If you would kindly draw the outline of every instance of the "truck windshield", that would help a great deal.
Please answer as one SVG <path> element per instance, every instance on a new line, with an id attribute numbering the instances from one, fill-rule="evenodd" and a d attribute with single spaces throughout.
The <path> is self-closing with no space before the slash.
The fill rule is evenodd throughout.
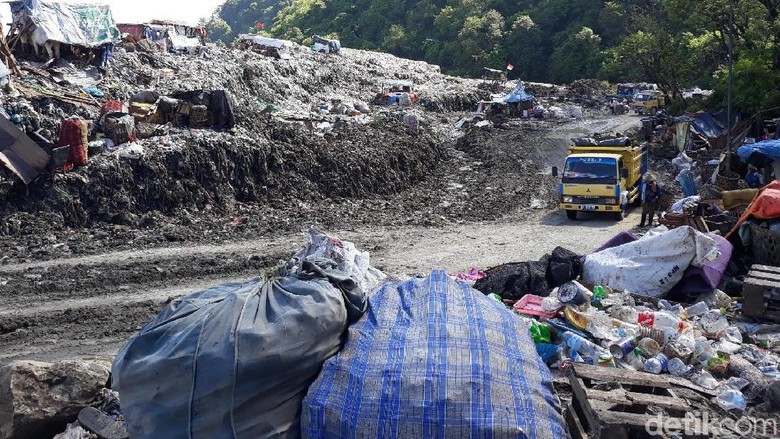
<path id="1" fill-rule="evenodd" d="M 638 94 L 633 98 L 637 101 L 647 101 L 650 99 L 650 95 L 648 94 Z"/>
<path id="2" fill-rule="evenodd" d="M 611 184 L 616 184 L 617 180 L 617 166 L 615 158 L 583 157 L 574 157 L 567 159 L 562 178 L 563 183 L 588 183 Z"/>

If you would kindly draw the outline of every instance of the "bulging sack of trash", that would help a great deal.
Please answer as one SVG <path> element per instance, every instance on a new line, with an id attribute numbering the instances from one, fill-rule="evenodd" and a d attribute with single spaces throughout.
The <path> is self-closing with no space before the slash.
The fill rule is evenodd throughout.
<path id="1" fill-rule="evenodd" d="M 301 426 L 303 438 L 354 438 L 358 437 L 411 438 L 433 437 L 462 438 L 490 437 L 569 438 L 553 391 L 550 372 L 540 357 L 525 323 L 502 304 L 439 271 L 434 271 L 427 277 L 387 283 L 370 298 L 367 314 L 349 329 L 345 345 L 338 355 L 328 360 L 304 400 Z"/>
<path id="2" fill-rule="evenodd" d="M 713 238 L 699 232 L 689 226 L 684 226 L 668 231 L 652 231 L 639 240 L 598 252 L 587 256 L 583 266 L 583 279 L 589 283 L 608 286 L 614 289 L 630 291 L 654 297 L 659 297 L 670 291 L 683 277 L 684 273 L 689 266 L 700 267 L 718 258 L 720 253 L 718 245 Z"/>
<path id="3" fill-rule="evenodd" d="M 369 294 L 382 284 L 387 277 L 385 273 L 370 265 L 370 252 L 361 251 L 351 242 L 338 239 L 316 229 L 309 229 L 309 242 L 294 257 L 302 260 L 312 256 L 331 259 L 337 263 L 337 268 L 341 271 L 355 279 L 363 292 Z"/>
<path id="4" fill-rule="evenodd" d="M 112 375 L 113 388 L 121 394 L 123 411 L 131 438 L 206 439 L 276 437 L 294 438 L 300 436 L 301 403 L 309 386 L 317 376 L 324 361 L 338 352 L 343 334 L 349 322 L 358 320 L 367 305 L 365 296 L 352 278 L 335 268 L 335 262 L 318 257 L 292 263 L 279 270 L 274 278 L 265 282 L 259 279 L 222 285 L 175 300 L 123 347 L 114 360 Z"/>

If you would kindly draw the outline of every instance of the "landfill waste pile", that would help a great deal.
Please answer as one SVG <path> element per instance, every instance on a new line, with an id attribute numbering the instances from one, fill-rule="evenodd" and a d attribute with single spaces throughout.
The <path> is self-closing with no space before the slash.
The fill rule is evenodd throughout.
<path id="1" fill-rule="evenodd" d="M 0 241 L 10 251 L 1 256 L 6 263 L 31 257 L 42 259 L 93 253 L 105 247 L 138 248 L 182 241 L 210 241 L 295 230 L 315 222 L 326 226 L 415 224 L 432 225 L 502 217 L 505 209 L 541 208 L 554 202 L 548 179 L 536 172 L 550 145 L 541 143 L 544 133 L 572 119 L 512 122 L 498 139 L 478 126 L 453 136 L 453 122 L 487 97 L 481 81 L 442 76 L 438 67 L 385 54 L 346 49 L 332 57 L 297 46 L 290 47 L 291 59 L 275 59 L 250 51 L 209 47 L 206 57 L 134 50 L 125 42 L 117 47 L 105 72 L 76 57 L 43 64 L 23 55 L 18 58 L 23 77 L 12 76 L 12 86 L 1 94 L 5 115 L 33 139 L 43 139 L 57 168 L 52 172 L 43 169 L 32 184 L 14 183 L 13 174 L 0 178 Z M 420 100 L 411 106 L 368 104 L 388 77 L 414 83 Z M 51 240 L 68 244 L 51 248 Z M 225 227 L 239 220 L 240 227 Z M 524 145 L 522 152 L 513 145 Z"/>

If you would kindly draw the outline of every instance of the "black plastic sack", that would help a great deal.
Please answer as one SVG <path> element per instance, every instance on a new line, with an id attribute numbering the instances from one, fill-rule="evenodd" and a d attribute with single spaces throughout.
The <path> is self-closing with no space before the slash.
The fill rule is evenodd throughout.
<path id="1" fill-rule="evenodd" d="M 295 438 L 300 436 L 301 404 L 309 386 L 319 374 L 323 362 L 339 351 L 342 336 L 349 322 L 359 319 L 367 307 L 366 297 L 353 279 L 335 269 L 335 263 L 328 259 L 308 259 L 297 265 L 292 263 L 278 273 L 282 276 L 266 282 L 257 279 L 242 283 L 231 283 L 196 293 L 172 302 L 123 347 L 114 360 L 112 373 L 113 387 L 121 394 L 123 411 L 131 438 L 202 439 L 282 437 Z"/>
<path id="2" fill-rule="evenodd" d="M 548 296 L 551 289 L 547 280 L 547 275 L 549 256 L 544 256 L 540 261 L 512 263 L 502 265 L 488 269 L 485 278 L 477 280 L 473 288 L 486 294 L 495 293 L 508 300 L 518 300 L 527 294 L 533 294 L 541 296 Z"/>

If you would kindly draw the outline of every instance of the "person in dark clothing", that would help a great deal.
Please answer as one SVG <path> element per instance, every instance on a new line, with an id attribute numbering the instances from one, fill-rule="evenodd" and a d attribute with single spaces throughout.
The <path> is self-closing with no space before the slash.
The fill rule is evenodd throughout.
<path id="1" fill-rule="evenodd" d="M 642 214 L 641 221 L 639 226 L 644 228 L 646 219 L 649 226 L 653 226 L 653 219 L 658 208 L 661 194 L 661 189 L 653 175 L 648 174 L 645 178 L 645 182 L 642 194 Z"/>
<path id="2" fill-rule="evenodd" d="M 748 172 L 744 178 L 749 188 L 761 188 L 763 185 L 763 178 L 758 172 L 757 168 L 749 164 L 748 168 Z"/>

